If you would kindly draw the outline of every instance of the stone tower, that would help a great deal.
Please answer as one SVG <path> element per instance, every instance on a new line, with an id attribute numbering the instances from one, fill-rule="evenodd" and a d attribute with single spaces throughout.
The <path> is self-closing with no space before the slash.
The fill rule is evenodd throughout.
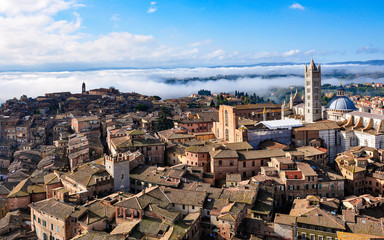
<path id="1" fill-rule="evenodd" d="M 312 58 L 309 68 L 306 63 L 305 66 L 305 118 L 305 122 L 310 123 L 321 120 L 322 116 L 321 109 L 321 70 L 320 63 L 317 68 Z"/>
<path id="2" fill-rule="evenodd" d="M 114 191 L 125 191 L 129 192 L 130 190 L 130 178 L 129 171 L 130 173 L 129 161 L 131 156 L 134 157 L 134 156 L 122 153 L 119 153 L 115 156 L 111 156 L 105 155 L 104 158 L 104 163 L 105 167 L 109 174 L 113 177 L 114 181 Z"/>
<path id="3" fill-rule="evenodd" d="M 86 92 L 86 85 L 84 81 L 82 84 L 82 94 L 85 94 Z"/>

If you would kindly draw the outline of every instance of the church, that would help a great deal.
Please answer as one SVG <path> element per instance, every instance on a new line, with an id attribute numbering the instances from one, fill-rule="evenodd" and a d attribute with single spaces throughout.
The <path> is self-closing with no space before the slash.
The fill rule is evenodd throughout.
<path id="1" fill-rule="evenodd" d="M 337 94 L 326 107 L 321 107 L 321 68 L 320 63 L 317 67 L 312 58 L 310 65 L 305 64 L 305 94 L 301 97 L 296 90 L 296 94 L 290 96 L 290 100 L 289 104 L 284 103 L 282 107 L 288 115 L 283 114 L 282 118 L 296 118 L 305 123 L 311 123 L 322 120 L 342 121 L 346 119 L 346 114 L 358 110 L 355 106 L 352 100 L 351 100 L 346 96 L 344 88 L 341 83 L 337 90 Z"/>
<path id="2" fill-rule="evenodd" d="M 320 63 L 317 67 L 312 58 L 310 65 L 305 64 L 305 92 L 303 97 L 299 96 L 297 90 L 294 96 L 291 95 L 289 104 L 283 103 L 282 106 L 282 111 L 284 111 L 283 119 L 288 118 L 294 118 L 301 121 L 305 123 L 312 123 L 323 119 L 324 116 L 321 104 L 321 68 Z"/>
<path id="3" fill-rule="evenodd" d="M 213 123 L 212 130 L 216 138 L 226 142 L 241 142 L 246 141 L 256 149 L 258 148 L 260 143 L 267 140 L 273 140 L 288 145 L 292 143 L 297 147 L 309 145 L 326 148 L 331 164 L 340 152 L 346 151 L 355 146 L 365 146 L 377 148 L 384 148 L 384 116 L 375 114 L 358 112 L 353 102 L 348 97 L 342 84 L 337 88 L 337 93 L 327 106 L 321 106 L 321 64 L 316 65 L 312 59 L 309 65 L 304 65 L 305 87 L 304 95 L 300 96 L 298 92 L 291 94 L 289 104 L 261 104 L 230 106 L 221 105 L 219 111 L 219 120 Z"/>
<path id="4" fill-rule="evenodd" d="M 319 131 L 327 132 L 332 131 L 332 134 L 325 134 L 323 141 L 328 149 L 331 161 L 333 160 L 337 153 L 349 150 L 355 146 L 365 146 L 377 148 L 384 148 L 384 116 L 376 114 L 359 112 L 352 100 L 349 99 L 342 84 L 337 89 L 337 94 L 329 103 L 326 107 L 321 105 L 321 68 L 320 63 L 317 67 L 312 58 L 309 66 L 305 65 L 305 94 L 301 98 L 296 91 L 295 96 L 291 95 L 289 104 L 283 104 L 282 108 L 286 114 L 282 114 L 282 119 L 293 118 L 298 119 L 304 123 L 306 128 L 319 128 L 317 125 L 331 121 L 336 122 L 339 127 L 331 129 L 324 129 Z"/>

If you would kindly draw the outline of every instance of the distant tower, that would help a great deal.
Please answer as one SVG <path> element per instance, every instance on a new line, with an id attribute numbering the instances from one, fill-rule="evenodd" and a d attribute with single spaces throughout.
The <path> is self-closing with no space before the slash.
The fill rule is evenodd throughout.
<path id="1" fill-rule="evenodd" d="M 86 85 L 84 81 L 82 84 L 82 94 L 85 94 L 86 92 Z"/>
<path id="2" fill-rule="evenodd" d="M 312 58 L 309 68 L 306 63 L 305 66 L 305 118 L 305 122 L 309 123 L 321 120 L 321 115 L 322 117 L 321 110 L 321 70 L 320 63 L 317 68 Z"/>
<path id="3" fill-rule="evenodd" d="M 281 106 L 281 119 L 284 120 L 285 119 L 285 115 L 286 101 L 284 100 L 283 104 Z"/>
<path id="4" fill-rule="evenodd" d="M 263 121 L 267 121 L 267 112 L 265 107 L 264 106 L 263 115 Z"/>
<path id="5" fill-rule="evenodd" d="M 130 178 L 129 171 L 130 173 L 129 162 L 129 155 L 119 153 L 115 156 L 104 155 L 104 164 L 107 171 L 113 178 L 114 180 L 114 191 L 125 191 L 129 192 L 130 190 Z"/>

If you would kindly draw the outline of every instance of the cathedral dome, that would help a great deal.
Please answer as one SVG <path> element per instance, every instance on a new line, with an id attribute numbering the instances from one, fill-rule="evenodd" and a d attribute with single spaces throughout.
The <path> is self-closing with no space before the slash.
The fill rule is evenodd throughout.
<path id="1" fill-rule="evenodd" d="M 352 101 L 346 96 L 335 96 L 328 105 L 327 108 L 327 110 L 332 110 L 339 111 L 337 110 L 344 111 L 352 111 L 357 110 L 357 109 Z"/>

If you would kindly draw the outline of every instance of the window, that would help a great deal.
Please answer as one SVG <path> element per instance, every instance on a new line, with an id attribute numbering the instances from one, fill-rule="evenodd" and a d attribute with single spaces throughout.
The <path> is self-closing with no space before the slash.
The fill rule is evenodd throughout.
<path id="1" fill-rule="evenodd" d="M 244 160 L 243 165 L 244 169 L 246 166 L 246 162 Z"/>
<path id="2" fill-rule="evenodd" d="M 225 115 L 225 126 L 228 126 L 228 112 L 226 109 L 224 113 Z"/>
<path id="3" fill-rule="evenodd" d="M 185 205 L 181 206 L 183 207 L 183 210 L 185 210 Z"/>
<path id="4" fill-rule="evenodd" d="M 322 189 L 322 184 L 319 184 L 319 189 Z"/>
<path id="5" fill-rule="evenodd" d="M 298 190 L 300 190 L 300 186 L 298 184 L 296 188 Z"/>
<path id="6" fill-rule="evenodd" d="M 122 174 L 121 177 L 121 179 L 124 179 L 124 174 Z"/>
<path id="7" fill-rule="evenodd" d="M 232 161 L 230 161 L 230 166 L 233 166 L 234 164 L 234 162 Z"/>
<path id="8" fill-rule="evenodd" d="M 255 165 L 255 161 L 253 161 L 252 164 L 253 168 Z"/>
<path id="9" fill-rule="evenodd" d="M 318 236 L 318 240 L 323 240 L 323 236 Z"/>
<path id="10" fill-rule="evenodd" d="M 41 221 L 43 222 L 43 226 L 46 227 L 46 221 L 45 220 Z"/>
<path id="11" fill-rule="evenodd" d="M 59 227 L 57 225 L 56 227 L 56 231 L 58 234 L 59 230 Z"/>
<path id="12" fill-rule="evenodd" d="M 41 220 L 42 219 L 38 218 L 38 223 L 41 224 Z"/>
<path id="13" fill-rule="evenodd" d="M 53 230 L 53 224 L 51 224 L 51 230 Z"/>
<path id="14" fill-rule="evenodd" d="M 306 239 L 306 233 L 302 233 L 302 239 Z"/>
<path id="15" fill-rule="evenodd" d="M 33 216 L 33 220 L 36 220 L 36 217 L 34 213 Z"/>
<path id="16" fill-rule="evenodd" d="M 315 235 L 313 234 L 310 235 L 310 240 L 315 240 Z"/>
<path id="17" fill-rule="evenodd" d="M 219 166 L 222 166 L 222 161 L 220 159 L 219 164 Z"/>

